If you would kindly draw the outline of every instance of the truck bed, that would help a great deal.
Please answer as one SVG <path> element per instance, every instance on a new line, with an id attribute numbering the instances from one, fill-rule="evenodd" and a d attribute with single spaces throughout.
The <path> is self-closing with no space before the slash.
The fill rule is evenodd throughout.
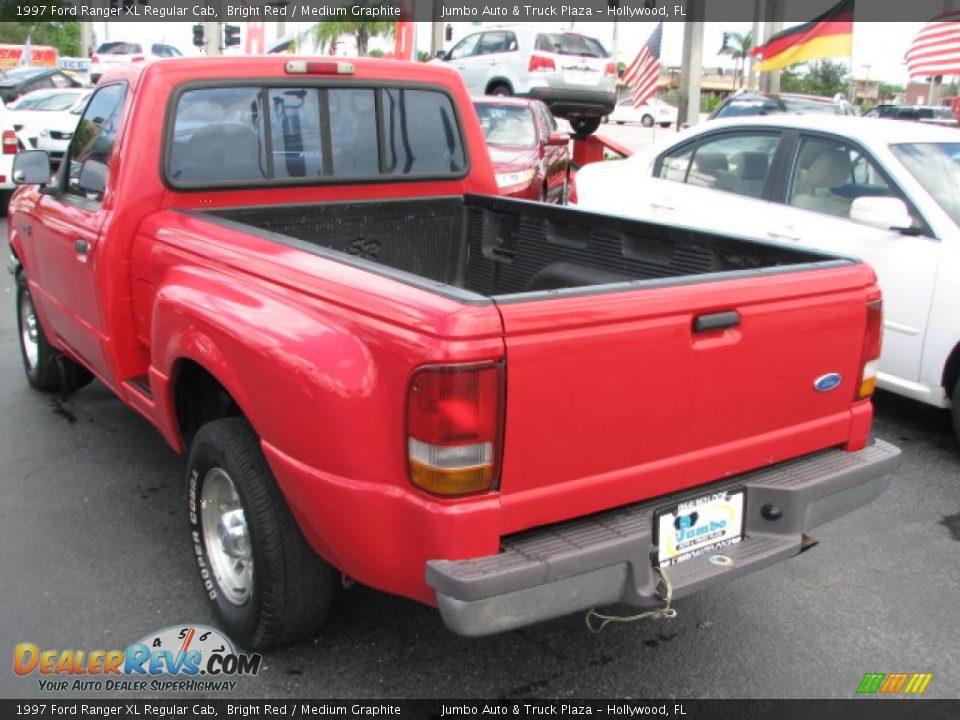
<path id="1" fill-rule="evenodd" d="M 338 260 L 351 263 L 464 300 L 530 298 L 530 293 L 570 294 L 587 287 L 680 284 L 723 273 L 732 277 L 798 270 L 803 265 L 822 267 L 850 262 L 815 252 L 702 231 L 489 196 L 451 197 L 261 206 L 201 211 L 206 219 Z"/>

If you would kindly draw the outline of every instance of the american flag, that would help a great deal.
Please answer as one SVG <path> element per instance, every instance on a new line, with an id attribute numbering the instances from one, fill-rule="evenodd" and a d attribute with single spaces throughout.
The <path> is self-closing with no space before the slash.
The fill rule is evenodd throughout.
<path id="1" fill-rule="evenodd" d="M 905 56 L 910 77 L 925 77 L 960 74 L 960 11 L 953 11 L 939 16 L 924 26 L 917 35 Z"/>
<path id="2" fill-rule="evenodd" d="M 640 107 L 656 93 L 660 72 L 660 60 L 662 40 L 663 23 L 660 22 L 634 60 L 624 73 L 623 79 L 630 86 L 634 107 Z"/>

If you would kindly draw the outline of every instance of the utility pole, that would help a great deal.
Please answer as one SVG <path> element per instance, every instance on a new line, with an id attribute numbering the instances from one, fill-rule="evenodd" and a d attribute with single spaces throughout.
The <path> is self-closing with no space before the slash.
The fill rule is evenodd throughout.
<path id="1" fill-rule="evenodd" d="M 222 52 L 221 42 L 222 44 L 222 23 L 218 22 L 204 22 L 204 33 L 206 44 L 206 54 L 211 56 L 216 55 L 220 55 Z"/>
<path id="2" fill-rule="evenodd" d="M 753 23 L 751 33 L 753 47 L 761 46 L 761 32 L 763 17 L 763 0 L 754 0 Z M 750 56 L 744 60 L 749 63 L 748 68 L 748 80 L 747 87 L 751 90 L 758 90 L 758 78 L 754 68 L 757 61 L 755 57 Z"/>
<path id="3" fill-rule="evenodd" d="M 768 42 L 771 36 L 783 29 L 784 0 L 765 0 L 764 24 L 765 28 L 764 42 Z M 778 94 L 780 90 L 780 70 L 774 70 L 765 72 L 761 85 L 761 89 L 769 93 Z"/>
<path id="4" fill-rule="evenodd" d="M 91 22 L 80 22 L 81 40 L 81 56 L 85 58 L 89 58 L 91 53 L 93 42 L 93 30 Z"/>
<path id="5" fill-rule="evenodd" d="M 680 96 L 677 126 L 678 131 L 684 124 L 694 125 L 700 121 L 700 100 L 702 69 L 703 37 L 705 10 L 705 0 L 689 0 L 686 4 L 687 20 L 684 24 L 684 36 L 680 84 Z"/>
<path id="6" fill-rule="evenodd" d="M 444 44 L 444 23 L 441 18 L 442 8 L 442 0 L 431 0 L 431 35 L 430 54 L 431 58 L 435 58 L 438 51 L 443 50 Z"/>

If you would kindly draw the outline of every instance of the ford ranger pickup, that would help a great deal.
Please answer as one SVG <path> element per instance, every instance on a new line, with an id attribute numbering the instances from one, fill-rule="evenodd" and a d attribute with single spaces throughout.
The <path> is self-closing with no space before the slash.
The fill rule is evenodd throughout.
<path id="1" fill-rule="evenodd" d="M 42 150 L 17 155 L 9 227 L 21 348 L 27 379 L 39 391 L 70 393 L 95 377 L 154 425 L 175 451 L 186 453 L 187 533 L 203 589 L 225 630 L 245 647 L 263 648 L 309 636 L 326 621 L 335 592 L 349 579 L 438 607 L 446 626 L 459 634 L 481 636 L 616 602 L 651 608 L 796 555 L 809 545 L 805 533 L 878 497 L 898 463 L 899 450 L 870 436 L 873 388 L 880 349 L 881 301 L 874 272 L 861 262 L 794 247 L 496 197 L 497 187 L 480 126 L 462 80 L 448 68 L 382 60 L 284 57 L 176 59 L 108 73 L 96 87 L 56 177 Z"/>

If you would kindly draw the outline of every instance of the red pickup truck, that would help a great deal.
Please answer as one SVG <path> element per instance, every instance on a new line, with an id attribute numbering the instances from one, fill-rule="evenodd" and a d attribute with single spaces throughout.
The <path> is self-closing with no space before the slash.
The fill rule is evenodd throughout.
<path id="1" fill-rule="evenodd" d="M 187 452 L 189 537 L 204 589 L 226 630 L 244 646 L 258 648 L 295 640 L 319 629 L 344 578 L 437 606 L 449 628 L 466 636 L 493 633 L 607 603 L 659 606 L 669 583 L 675 598 L 795 555 L 806 547 L 805 531 L 877 498 L 898 462 L 898 449 L 869 437 L 881 325 L 880 294 L 869 266 L 797 248 L 491 196 L 497 189 L 480 126 L 461 79 L 443 67 L 372 60 L 261 57 L 171 60 L 107 74 L 94 92 L 56 178 L 40 150 L 17 155 L 9 229 L 23 360 L 29 382 L 40 391 L 69 392 L 96 377 L 157 427 L 174 450 Z"/>

